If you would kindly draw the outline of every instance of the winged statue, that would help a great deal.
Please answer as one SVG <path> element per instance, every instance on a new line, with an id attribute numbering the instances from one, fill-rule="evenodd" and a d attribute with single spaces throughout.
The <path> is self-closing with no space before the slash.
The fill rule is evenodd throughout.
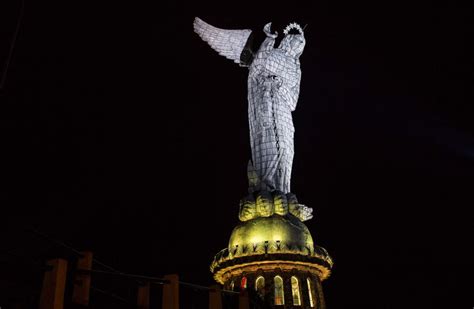
<path id="1" fill-rule="evenodd" d="M 301 75 L 300 63 L 299 59 L 304 49 L 305 39 L 302 27 L 295 23 L 291 23 L 284 29 L 281 41 L 276 48 L 275 44 L 279 33 L 271 31 L 271 23 L 267 23 L 263 28 L 265 38 L 257 49 L 252 49 L 254 34 L 250 29 L 233 30 L 217 28 L 196 17 L 194 21 L 194 31 L 218 53 L 240 65 L 249 69 L 248 80 L 248 115 L 252 158 L 248 166 L 249 192 L 263 191 L 278 191 L 284 194 L 290 193 L 290 186 L 292 166 L 294 154 L 294 129 L 291 112 L 295 110 L 299 96 Z"/>

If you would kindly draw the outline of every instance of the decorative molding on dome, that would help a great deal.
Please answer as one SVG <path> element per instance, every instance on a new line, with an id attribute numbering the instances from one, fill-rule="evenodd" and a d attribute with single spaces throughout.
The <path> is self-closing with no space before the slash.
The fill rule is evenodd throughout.
<path id="1" fill-rule="evenodd" d="M 296 269 L 303 272 L 309 272 L 315 274 L 321 281 L 327 279 L 330 275 L 331 271 L 331 267 L 324 262 L 315 258 L 302 258 L 289 260 L 288 257 L 278 256 L 279 257 L 273 260 L 243 259 L 238 261 L 234 260 L 233 261 L 238 263 L 228 263 L 214 270 L 214 279 L 223 285 L 229 278 L 240 276 L 245 273 L 254 273 L 260 270 L 267 272 L 272 272 L 278 269 L 284 272 L 290 272 Z"/>
<path id="2" fill-rule="evenodd" d="M 278 257 L 280 260 L 283 256 L 289 262 L 301 259 L 306 262 L 314 261 L 309 264 L 317 263 L 322 264 L 328 271 L 332 268 L 333 262 L 327 251 L 323 248 L 318 246 L 300 246 L 287 243 L 283 243 L 280 241 L 266 241 L 250 245 L 245 245 L 241 246 L 237 245 L 232 248 L 226 248 L 222 250 L 215 256 L 210 268 L 213 273 L 229 264 L 230 261 L 239 261 L 243 258 L 261 263 L 266 261 L 270 261 Z"/>

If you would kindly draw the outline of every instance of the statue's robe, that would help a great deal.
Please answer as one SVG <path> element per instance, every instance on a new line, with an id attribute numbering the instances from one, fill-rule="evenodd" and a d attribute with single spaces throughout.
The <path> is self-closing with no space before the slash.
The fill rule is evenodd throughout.
<path id="1" fill-rule="evenodd" d="M 249 69 L 248 84 L 248 105 L 250 137 L 252 156 L 252 162 L 258 179 L 254 190 L 278 190 L 286 193 L 290 192 L 290 184 L 292 164 L 294 155 L 294 129 L 291 112 L 295 109 L 299 93 L 301 73 L 299 60 L 286 51 L 282 45 L 278 48 L 273 48 L 274 38 L 267 37 L 262 44 Z"/>

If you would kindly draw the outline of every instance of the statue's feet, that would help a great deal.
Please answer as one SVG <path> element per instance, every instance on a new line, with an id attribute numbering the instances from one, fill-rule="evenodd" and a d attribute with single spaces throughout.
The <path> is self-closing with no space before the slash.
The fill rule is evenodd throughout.
<path id="1" fill-rule="evenodd" d="M 274 214 L 285 216 L 289 213 L 296 217 L 302 221 L 306 221 L 312 218 L 312 208 L 306 206 L 298 203 L 295 195 L 291 193 L 286 194 L 277 190 L 271 191 L 261 190 L 247 196 L 240 201 L 239 220 L 246 221 L 259 217 L 268 217 Z"/>

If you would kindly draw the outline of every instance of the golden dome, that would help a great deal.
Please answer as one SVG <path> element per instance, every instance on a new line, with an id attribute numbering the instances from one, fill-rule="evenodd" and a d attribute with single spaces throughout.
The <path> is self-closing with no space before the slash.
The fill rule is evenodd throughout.
<path id="1" fill-rule="evenodd" d="M 276 214 L 266 217 L 258 217 L 241 223 L 234 228 L 230 238 L 228 247 L 222 250 L 215 256 L 210 268 L 216 281 L 222 284 L 232 277 L 243 272 L 255 271 L 259 269 L 266 271 L 277 268 L 289 270 L 296 269 L 317 273 L 319 278 L 323 280 L 329 277 L 333 262 L 324 248 L 314 245 L 312 237 L 306 225 L 293 215 L 289 213 L 283 216 Z"/>
<path id="2" fill-rule="evenodd" d="M 275 214 L 269 217 L 259 217 L 248 221 L 242 222 L 234 228 L 229 241 L 228 249 L 232 252 L 233 249 L 246 247 L 254 249 L 265 244 L 272 246 L 284 246 L 293 251 L 305 251 L 307 247 L 310 251 L 314 247 L 312 237 L 307 227 L 301 221 L 291 214 L 284 216 Z"/>

